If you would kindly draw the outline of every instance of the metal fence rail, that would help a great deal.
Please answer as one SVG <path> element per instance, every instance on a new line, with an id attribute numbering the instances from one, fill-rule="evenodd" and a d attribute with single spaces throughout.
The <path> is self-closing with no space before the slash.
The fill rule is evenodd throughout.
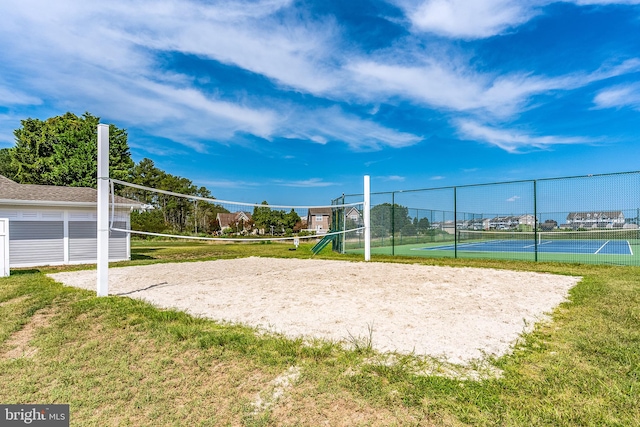
<path id="1" fill-rule="evenodd" d="M 619 173 L 517 181 L 375 193 L 371 193 L 371 253 L 377 254 L 432 257 L 508 259 L 626 265 L 640 265 L 640 171 Z M 334 241 L 333 249 L 342 252 L 362 252 L 364 243 L 361 235 L 353 233 Z M 342 228 L 347 221 L 358 221 L 352 210 L 350 220 L 344 211 L 335 208 L 333 218 L 336 229 Z M 362 194 L 342 195 L 333 204 L 343 204 L 362 199 Z"/>

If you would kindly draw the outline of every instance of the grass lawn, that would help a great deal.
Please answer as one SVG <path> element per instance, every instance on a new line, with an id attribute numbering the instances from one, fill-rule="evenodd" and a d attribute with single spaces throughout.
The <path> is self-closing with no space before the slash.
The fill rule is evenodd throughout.
<path id="1" fill-rule="evenodd" d="M 366 344 L 349 351 L 329 342 L 309 343 L 257 333 L 252 329 L 195 318 L 176 311 L 156 309 L 143 302 L 124 297 L 96 298 L 95 293 L 65 287 L 44 276 L 49 272 L 88 267 L 84 266 L 14 270 L 10 277 L 0 279 L 0 403 L 69 403 L 72 426 L 317 426 L 321 425 L 370 426 L 412 425 L 435 426 L 640 426 L 640 267 L 630 267 L 495 260 L 392 257 L 374 254 L 373 261 L 498 268 L 583 276 L 583 280 L 571 291 L 570 300 L 555 310 L 552 321 L 538 326 L 510 355 L 491 361 L 503 374 L 478 380 L 424 374 L 424 365 L 438 363 L 409 356 L 397 357 L 394 363 L 376 363 L 380 359 Z M 132 261 L 117 265 L 132 265 L 252 256 L 311 257 L 310 245 L 304 243 L 294 252 L 286 244 L 211 244 L 176 242 L 135 242 Z M 317 258 L 361 261 L 360 255 L 340 255 L 325 249 Z"/>

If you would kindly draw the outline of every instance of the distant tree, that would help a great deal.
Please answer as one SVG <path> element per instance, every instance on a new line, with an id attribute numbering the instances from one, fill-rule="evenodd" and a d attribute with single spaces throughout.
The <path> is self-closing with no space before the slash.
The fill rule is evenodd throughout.
<path id="1" fill-rule="evenodd" d="M 260 206 L 255 206 L 252 214 L 252 218 L 256 227 L 265 231 L 270 230 L 272 224 L 272 220 L 271 209 L 268 205 L 267 201 L 263 201 Z"/>
<path id="2" fill-rule="evenodd" d="M 385 234 L 390 234 L 393 228 L 395 232 L 402 230 L 407 225 L 412 224 L 408 214 L 408 208 L 398 204 L 382 203 L 384 204 L 377 205 L 371 209 L 370 219 L 372 228 L 376 227 L 376 234 L 381 236 Z"/>
<path id="3" fill-rule="evenodd" d="M 301 220 L 298 214 L 292 209 L 290 212 L 286 213 L 280 210 L 273 210 L 269 207 L 267 202 L 263 201 L 261 205 L 255 207 L 252 216 L 253 223 L 258 229 L 263 230 L 267 233 L 280 234 L 285 233 L 289 234 L 302 228 Z"/>
<path id="4" fill-rule="evenodd" d="M 216 219 L 216 213 L 228 213 L 227 209 L 214 203 L 200 200 L 168 195 L 157 192 L 130 187 L 125 187 L 122 191 L 122 195 L 150 206 L 161 215 L 164 231 L 169 232 L 182 232 L 209 233 L 220 231 Z M 189 179 L 169 174 L 155 166 L 154 162 L 150 159 L 144 158 L 132 168 L 128 181 L 142 186 L 169 191 L 181 194 L 207 198 L 214 198 L 206 187 L 197 187 Z M 142 224 L 143 228 L 157 228 L 157 213 L 153 215 L 141 215 L 141 221 L 146 218 L 151 222 Z"/>
<path id="5" fill-rule="evenodd" d="M 403 227 L 402 227 L 401 231 L 402 235 L 407 236 L 415 236 L 417 233 L 417 227 L 410 222 Z"/>
<path id="6" fill-rule="evenodd" d="M 283 218 L 283 226 L 285 233 L 290 234 L 294 232 L 297 224 L 301 223 L 301 219 L 294 209 L 291 209 L 291 211 L 283 215 L 282 220 Z"/>
<path id="7" fill-rule="evenodd" d="M 429 220 L 425 217 L 419 219 L 415 218 L 414 220 L 414 224 L 418 233 L 425 234 L 431 228 Z"/>
<path id="8" fill-rule="evenodd" d="M 14 131 L 16 145 L 10 151 L 11 160 L 10 164 L 17 182 L 23 183 L 83 187 L 97 187 L 97 129 L 100 119 L 87 112 L 80 117 L 70 113 L 43 120 L 29 118 L 21 121 L 22 127 Z M 129 176 L 133 163 L 127 141 L 127 132 L 110 124 L 109 142 L 110 177 L 123 180 Z"/>
<path id="9" fill-rule="evenodd" d="M 131 212 L 131 226 L 132 230 L 156 233 L 162 233 L 167 231 L 167 230 L 162 211 L 155 209 L 147 210 L 141 212 L 135 211 Z"/>

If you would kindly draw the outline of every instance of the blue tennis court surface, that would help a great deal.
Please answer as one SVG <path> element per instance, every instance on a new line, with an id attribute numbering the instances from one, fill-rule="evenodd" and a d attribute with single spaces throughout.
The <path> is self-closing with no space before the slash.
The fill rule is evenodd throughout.
<path id="1" fill-rule="evenodd" d="M 629 241 L 625 240 L 544 240 L 538 243 L 537 248 L 538 253 L 555 253 L 588 254 L 627 255 L 634 255 Z M 457 243 L 457 249 L 458 251 L 481 252 L 511 252 L 532 253 L 536 251 L 535 241 L 531 240 L 488 240 L 490 241 L 469 242 Z M 454 244 L 442 245 L 411 249 L 413 250 L 436 251 L 449 250 L 454 251 L 456 247 Z"/>

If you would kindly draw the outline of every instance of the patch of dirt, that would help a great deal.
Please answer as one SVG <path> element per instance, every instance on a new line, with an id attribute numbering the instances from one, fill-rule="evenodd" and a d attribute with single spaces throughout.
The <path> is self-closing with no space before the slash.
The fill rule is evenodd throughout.
<path id="1" fill-rule="evenodd" d="M 0 307 L 3 307 L 8 305 L 19 304 L 23 302 L 29 298 L 29 295 L 21 295 L 23 296 L 16 297 L 3 302 L 0 302 Z"/>
<path id="2" fill-rule="evenodd" d="M 3 352 L 2 357 L 6 359 L 31 358 L 37 354 L 38 348 L 31 346 L 30 343 L 35 336 L 37 329 L 49 326 L 50 320 L 55 314 L 51 309 L 47 308 L 38 311 L 33 315 L 28 323 L 21 329 L 13 333 L 2 346 L 10 350 Z"/>
<path id="3" fill-rule="evenodd" d="M 309 426 L 377 426 L 381 427 L 396 426 L 419 426 L 430 427 L 438 424 L 417 414 L 413 414 L 398 401 L 397 405 L 389 406 L 394 409 L 375 407 L 361 399 L 345 392 L 337 394 L 317 393 L 305 386 L 298 388 L 295 393 L 280 402 L 272 409 L 271 416 L 277 425 L 288 426 L 302 425 Z"/>

